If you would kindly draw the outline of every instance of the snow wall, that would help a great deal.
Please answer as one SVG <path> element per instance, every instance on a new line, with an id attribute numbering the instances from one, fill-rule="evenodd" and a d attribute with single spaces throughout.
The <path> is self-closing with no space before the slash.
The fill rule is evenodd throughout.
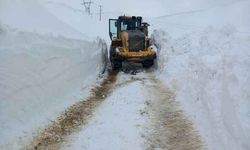
<path id="1" fill-rule="evenodd" d="M 198 31 L 194 31 L 177 37 L 173 37 L 168 33 L 168 29 L 159 30 L 155 30 L 152 37 L 158 49 L 158 66 L 157 77 L 176 92 L 176 98 L 180 103 L 183 108 L 194 122 L 205 141 L 206 146 L 210 149 L 221 150 L 236 150 L 234 149 L 245 150 L 250 149 L 250 93 L 250 53 L 249 49 L 250 45 L 250 35 L 240 33 L 232 26 L 226 26 L 222 28 L 215 28 L 211 27 Z"/>
<path id="2" fill-rule="evenodd" d="M 96 83 L 98 75 L 102 73 L 105 68 L 105 56 L 107 56 L 107 46 L 103 40 L 97 39 L 93 42 L 71 39 L 58 36 L 44 35 L 28 32 L 22 32 L 11 29 L 3 28 L 1 25 L 0 34 L 0 119 L 0 137 L 5 137 L 0 139 L 0 146 L 6 147 L 13 149 L 17 149 L 21 146 L 22 138 L 26 140 L 32 136 L 32 132 L 40 127 L 42 128 L 59 114 L 67 107 L 82 99 L 88 92 L 91 84 Z"/>

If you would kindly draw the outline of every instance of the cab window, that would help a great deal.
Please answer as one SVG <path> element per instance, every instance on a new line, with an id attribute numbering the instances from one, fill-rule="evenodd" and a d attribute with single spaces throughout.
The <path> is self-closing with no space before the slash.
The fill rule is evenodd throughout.
<path id="1" fill-rule="evenodd" d="M 111 39 L 117 38 L 117 19 L 110 19 L 109 22 L 109 34 Z"/>

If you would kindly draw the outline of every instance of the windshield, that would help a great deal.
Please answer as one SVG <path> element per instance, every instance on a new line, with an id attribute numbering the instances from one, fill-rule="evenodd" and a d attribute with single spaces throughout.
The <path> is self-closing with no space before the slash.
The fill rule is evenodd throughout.
<path id="1" fill-rule="evenodd" d="M 134 30 L 139 27 L 139 21 L 135 19 L 129 19 L 131 20 L 127 20 L 121 21 L 121 31 L 128 30 Z"/>

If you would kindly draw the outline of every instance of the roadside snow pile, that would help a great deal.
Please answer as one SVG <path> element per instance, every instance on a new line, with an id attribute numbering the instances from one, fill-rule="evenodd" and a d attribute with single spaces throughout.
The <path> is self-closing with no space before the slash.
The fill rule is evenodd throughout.
<path id="1" fill-rule="evenodd" d="M 62 37 L 54 37 L 50 35 L 42 35 L 35 33 L 25 32 L 21 32 L 1 27 L 0 38 L 0 124 L 0 149 L 18 149 L 21 144 L 23 139 L 27 140 L 31 138 L 33 131 L 48 124 L 49 120 L 53 120 L 56 116 L 68 106 L 78 101 L 86 95 L 90 85 L 96 82 L 97 75 L 103 70 L 102 51 L 106 52 L 106 45 L 102 40 L 98 39 L 96 41 L 90 42 L 79 40 L 75 40 Z"/>
<path id="2" fill-rule="evenodd" d="M 195 31 L 178 38 L 172 38 L 169 34 L 164 31 L 155 31 L 153 36 L 159 49 L 159 78 L 177 92 L 177 99 L 188 113 L 195 123 L 204 138 L 209 149 L 223 150 L 250 149 L 250 89 L 250 35 L 243 35 L 238 33 L 234 27 L 229 26 L 219 30 L 211 27 L 203 31 Z"/>

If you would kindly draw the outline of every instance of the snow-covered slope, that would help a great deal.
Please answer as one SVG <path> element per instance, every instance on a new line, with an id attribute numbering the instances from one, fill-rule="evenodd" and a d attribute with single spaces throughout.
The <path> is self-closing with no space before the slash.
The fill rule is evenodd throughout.
<path id="1" fill-rule="evenodd" d="M 159 48 L 158 76 L 168 86 L 175 90 L 177 95 L 177 99 L 181 104 L 184 109 L 194 121 L 196 125 L 203 137 L 209 149 L 218 149 L 233 150 L 238 149 L 245 150 L 250 149 L 250 137 L 248 133 L 250 133 L 250 97 L 249 93 L 250 89 L 250 72 L 249 68 L 250 64 L 249 53 L 250 42 L 249 25 L 249 15 L 250 1 L 241 1 L 241 2 L 219 5 L 208 10 L 197 11 L 197 12 L 184 13 L 156 18 L 152 18 L 153 25 L 162 29 L 154 32 L 153 36 Z"/>
<path id="2" fill-rule="evenodd" d="M 5 0 L 1 0 L 0 3 L 0 21 L 2 24 L 10 26 L 14 28 L 19 29 L 23 31 L 36 32 L 44 34 L 61 35 L 72 38 L 82 39 L 86 39 L 89 37 L 79 32 L 75 29 L 60 20 L 55 16 L 52 14 L 44 7 L 37 1 L 33 0 L 15 0 L 11 1 Z"/>
<path id="3" fill-rule="evenodd" d="M 171 7 L 167 8 L 165 13 L 161 14 L 157 17 L 151 17 L 147 18 L 155 29 L 164 29 L 174 37 L 182 36 L 183 34 L 190 33 L 194 31 L 204 31 L 207 27 L 222 28 L 226 26 L 230 26 L 234 28 L 238 32 L 242 34 L 249 35 L 250 31 L 249 23 L 250 25 L 249 15 L 250 7 L 249 1 L 238 1 L 233 0 L 227 1 L 223 0 L 217 1 L 195 0 L 187 1 L 182 0 L 178 0 L 180 4 L 176 2 L 169 2 Z M 168 1 L 164 2 L 167 3 Z"/>

